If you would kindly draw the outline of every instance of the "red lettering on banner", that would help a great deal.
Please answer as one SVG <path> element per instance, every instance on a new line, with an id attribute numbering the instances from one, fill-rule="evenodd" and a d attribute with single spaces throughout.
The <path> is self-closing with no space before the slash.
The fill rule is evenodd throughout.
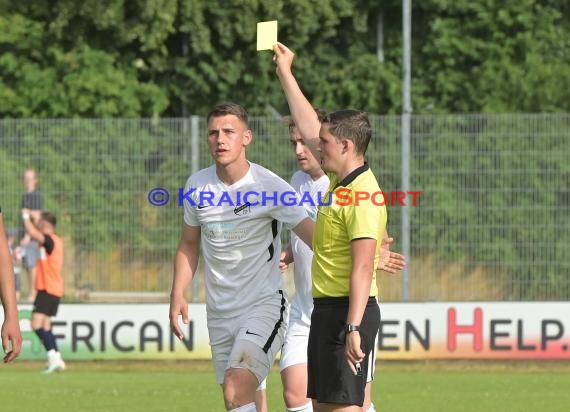
<path id="1" fill-rule="evenodd" d="M 450 351 L 455 351 L 457 347 L 457 334 L 471 334 L 474 336 L 473 347 L 475 351 L 481 351 L 483 347 L 483 317 L 481 308 L 476 308 L 474 312 L 474 323 L 471 325 L 457 325 L 457 320 L 456 309 L 450 308 L 448 311 L 448 318 L 447 327 L 448 333 L 447 346 Z"/>

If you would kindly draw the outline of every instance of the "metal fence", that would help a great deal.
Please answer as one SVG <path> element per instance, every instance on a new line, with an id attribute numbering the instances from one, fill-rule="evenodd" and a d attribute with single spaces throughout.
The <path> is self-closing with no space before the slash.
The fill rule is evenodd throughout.
<path id="1" fill-rule="evenodd" d="M 411 206 L 411 261 L 409 297 L 413 301 L 525 300 L 566 300 L 570 298 L 570 132 L 570 116 L 566 114 L 522 115 L 477 115 L 413 116 L 411 125 L 410 182 L 412 191 L 421 191 L 416 206 Z M 122 299 L 132 293 L 135 300 L 156 294 L 164 299 L 170 287 L 174 254 L 182 221 L 182 208 L 178 206 L 178 191 L 191 173 L 211 163 L 205 140 L 204 118 L 192 117 L 187 119 L 0 120 L 0 202 L 9 226 L 16 228 L 23 191 L 22 172 L 29 167 L 37 170 L 47 210 L 54 211 L 59 218 L 58 231 L 63 235 L 66 247 L 65 274 L 68 301 L 118 292 Z M 385 192 L 398 191 L 401 185 L 400 116 L 373 116 L 375 134 L 366 155 Z M 255 138 L 248 150 L 249 159 L 269 168 L 287 180 L 297 168 L 289 143 L 286 124 L 274 118 L 254 118 L 252 122 Z M 378 278 L 383 301 L 399 301 L 403 295 L 401 276 L 381 274 Z M 389 207 L 389 232 L 395 237 L 394 250 L 400 250 L 402 206 L 392 198 Z M 161 207 L 149 204 L 148 192 L 157 186 L 170 192 L 169 203 Z M 203 298 L 197 283 L 193 295 L 194 300 Z"/>

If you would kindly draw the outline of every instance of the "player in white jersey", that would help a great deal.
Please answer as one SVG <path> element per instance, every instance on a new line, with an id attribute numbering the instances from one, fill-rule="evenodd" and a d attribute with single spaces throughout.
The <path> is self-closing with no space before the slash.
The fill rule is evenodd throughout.
<path id="1" fill-rule="evenodd" d="M 311 249 L 297 236 L 291 232 L 291 244 L 290 244 L 292 256 L 295 263 L 294 270 L 294 274 L 295 294 L 292 300 L 291 311 L 296 310 L 299 314 L 299 320 L 304 324 L 309 326 L 313 304 L 312 303 L 312 286 L 310 270 L 313 254 Z M 303 195 L 308 194 L 311 199 L 311 203 L 303 203 L 308 212 L 310 217 L 315 221 L 318 205 L 329 188 L 329 179 L 324 173 L 320 175 L 312 175 L 307 172 L 302 171 L 298 171 L 291 177 L 291 185 L 298 193 Z"/>
<path id="2" fill-rule="evenodd" d="M 292 302 L 290 320 L 280 361 L 284 400 L 288 411 L 309 412 L 313 410 L 312 401 L 307 398 L 307 348 L 313 302 L 311 287 L 311 264 L 313 255 L 312 251 L 292 233 L 290 246 L 285 249 L 282 255 L 281 269 L 285 270 L 290 263 L 294 262 L 294 276 L 296 292 Z M 322 169 L 319 161 L 305 143 L 312 138 L 318 136 L 321 121 L 324 116 L 323 112 L 313 108 L 303 95 L 290 71 L 293 58 L 292 52 L 280 43 L 276 51 L 276 57 L 282 57 L 282 61 L 277 63 L 277 73 L 291 109 L 292 117 L 289 123 L 290 139 L 293 146 L 300 170 L 294 174 L 291 183 L 301 196 L 308 192 L 316 205 L 308 208 L 309 214 L 315 219 L 319 199 L 329 186 L 329 179 Z M 394 274 L 404 267 L 406 259 L 402 255 L 389 251 L 389 245 L 393 240 L 386 231 L 378 269 Z M 370 398 L 370 387 L 368 387 L 367 396 L 363 410 L 373 412 L 374 408 Z M 284 76 L 282 71 L 288 71 Z"/>
<path id="3" fill-rule="evenodd" d="M 208 328 L 217 381 L 222 385 L 224 400 L 227 410 L 244 412 L 255 411 L 254 399 L 257 388 L 266 377 L 282 344 L 286 328 L 287 298 L 283 289 L 279 261 L 281 249 L 280 232 L 283 223 L 307 243 L 311 244 L 314 223 L 307 214 L 293 188 L 282 179 L 265 168 L 247 161 L 245 148 L 253 139 L 246 111 L 239 105 L 228 103 L 216 106 L 208 116 L 208 143 L 215 165 L 197 172 L 188 179 L 184 193 L 184 221 L 180 243 L 177 250 L 170 306 L 170 320 L 173 331 L 179 338 L 183 337 L 178 321 L 179 314 L 188 323 L 188 304 L 183 295 L 197 269 L 200 247 L 205 263 Z M 288 192 L 286 203 L 281 196 Z"/>
<path id="4" fill-rule="evenodd" d="M 307 386 L 307 348 L 313 302 L 312 293 L 311 264 L 313 254 L 310 248 L 292 232 L 291 243 L 283 252 L 281 258 L 282 270 L 294 261 L 294 274 L 295 294 L 292 301 L 288 328 L 280 359 L 281 376 L 283 385 L 283 396 L 287 410 L 311 410 L 312 404 L 311 400 L 306 398 Z M 302 202 L 311 218 L 316 219 L 318 205 L 329 186 L 329 179 L 322 170 L 319 163 L 304 144 L 297 128 L 292 119 L 289 123 L 290 141 L 294 150 L 298 165 L 300 170 L 295 173 L 291 180 L 291 186 L 305 199 L 307 195 L 311 202 Z"/>

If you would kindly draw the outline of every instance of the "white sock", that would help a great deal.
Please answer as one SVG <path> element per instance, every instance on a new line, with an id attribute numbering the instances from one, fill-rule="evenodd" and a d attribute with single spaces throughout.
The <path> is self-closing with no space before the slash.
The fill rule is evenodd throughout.
<path id="1" fill-rule="evenodd" d="M 367 411 L 365 412 L 376 412 L 375 407 L 374 409 L 374 405 L 372 402 L 371 404 Z"/>
<path id="2" fill-rule="evenodd" d="M 52 349 L 47 352 L 48 360 L 50 364 L 53 363 L 57 362 L 58 358 L 57 357 L 58 353 L 54 350 Z"/>
<path id="3" fill-rule="evenodd" d="M 256 412 L 256 409 L 255 402 L 254 402 L 247 404 L 237 408 L 231 410 L 228 412 Z"/>
<path id="4" fill-rule="evenodd" d="M 286 410 L 289 412 L 313 412 L 313 407 L 312 402 L 310 402 L 305 405 L 299 407 L 293 408 L 287 408 Z"/>

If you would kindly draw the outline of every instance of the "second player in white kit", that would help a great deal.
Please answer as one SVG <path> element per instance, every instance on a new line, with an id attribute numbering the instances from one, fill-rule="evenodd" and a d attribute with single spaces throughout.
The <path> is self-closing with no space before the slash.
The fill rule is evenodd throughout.
<path id="1" fill-rule="evenodd" d="M 307 362 L 307 345 L 313 301 L 311 287 L 312 283 L 310 270 L 313 256 L 312 250 L 292 232 L 291 237 L 291 250 L 294 263 L 294 274 L 295 294 L 292 300 L 291 305 L 287 337 L 281 355 L 280 365 L 282 370 L 290 366 Z M 298 170 L 291 179 L 291 184 L 296 191 L 304 196 L 309 194 L 313 203 L 303 202 L 303 204 L 308 211 L 309 215 L 313 220 L 316 218 L 317 208 L 321 198 L 328 189 L 329 179 L 325 174 L 315 180 L 309 174 Z"/>

